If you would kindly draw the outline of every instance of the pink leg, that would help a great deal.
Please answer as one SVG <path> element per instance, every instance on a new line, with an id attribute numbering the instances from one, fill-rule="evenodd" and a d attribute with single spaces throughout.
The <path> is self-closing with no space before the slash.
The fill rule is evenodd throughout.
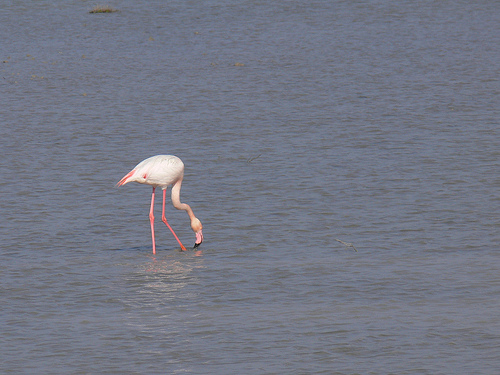
<path id="1" fill-rule="evenodd" d="M 150 211 L 149 216 L 151 226 L 152 242 L 153 250 L 153 254 L 155 254 L 156 253 L 155 244 L 154 223 L 154 218 L 153 211 L 154 207 L 155 187 L 153 187 L 152 194 Z"/>
<path id="2" fill-rule="evenodd" d="M 169 224 L 166 219 L 165 214 L 165 207 L 166 193 L 166 189 L 164 189 L 163 192 L 163 202 L 162 217 L 162 221 L 165 223 L 172 233 L 177 241 L 180 245 L 182 250 L 185 251 L 186 251 L 186 249 L 177 236 L 174 231 Z"/>

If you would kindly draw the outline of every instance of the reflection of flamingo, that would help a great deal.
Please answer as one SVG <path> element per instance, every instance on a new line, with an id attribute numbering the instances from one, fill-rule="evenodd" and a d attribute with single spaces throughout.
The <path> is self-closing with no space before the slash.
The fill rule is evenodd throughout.
<path id="1" fill-rule="evenodd" d="M 155 191 L 155 187 L 161 187 L 163 191 L 163 199 L 162 220 L 170 230 L 180 245 L 182 250 L 187 250 L 185 248 L 165 218 L 165 208 L 166 188 L 172 184 L 171 195 L 172 202 L 174 207 L 180 210 L 185 210 L 188 214 L 191 221 L 191 228 L 196 234 L 196 239 L 194 248 L 198 247 L 203 241 L 202 226 L 201 222 L 194 214 L 190 206 L 180 202 L 180 191 L 184 173 L 184 164 L 178 157 L 171 155 L 157 155 L 146 159 L 141 162 L 118 182 L 117 187 L 133 181 L 143 184 L 151 185 L 153 189 L 149 216 L 151 225 L 153 252 L 155 254 L 154 218 L 153 214 Z"/>

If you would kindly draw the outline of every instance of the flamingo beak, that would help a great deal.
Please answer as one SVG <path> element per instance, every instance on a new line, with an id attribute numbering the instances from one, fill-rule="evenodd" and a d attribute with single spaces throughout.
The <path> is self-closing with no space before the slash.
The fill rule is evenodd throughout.
<path id="1" fill-rule="evenodd" d="M 196 241 L 194 246 L 193 249 L 196 249 L 203 241 L 203 236 L 201 228 L 196 234 Z"/>

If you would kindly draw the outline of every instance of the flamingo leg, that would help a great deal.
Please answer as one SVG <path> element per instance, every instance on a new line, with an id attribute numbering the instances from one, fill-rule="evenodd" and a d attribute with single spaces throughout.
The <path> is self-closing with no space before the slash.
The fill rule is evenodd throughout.
<path id="1" fill-rule="evenodd" d="M 155 243 L 154 224 L 154 217 L 153 213 L 154 207 L 155 187 L 153 187 L 152 190 L 152 194 L 150 210 L 149 216 L 151 228 L 152 241 L 153 253 L 154 255 L 156 252 Z"/>
<path id="2" fill-rule="evenodd" d="M 167 221 L 165 215 L 165 211 L 166 193 L 166 189 L 164 189 L 163 192 L 163 201 L 162 216 L 162 220 L 167 226 L 170 230 L 181 247 L 182 251 L 186 251 L 186 249 L 177 236 L 172 228 Z"/>

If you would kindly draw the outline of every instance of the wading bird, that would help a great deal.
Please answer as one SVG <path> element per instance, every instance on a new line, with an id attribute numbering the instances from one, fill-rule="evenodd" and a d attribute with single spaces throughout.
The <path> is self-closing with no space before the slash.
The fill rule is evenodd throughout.
<path id="1" fill-rule="evenodd" d="M 194 215 L 193 211 L 189 205 L 180 202 L 180 191 L 184 173 L 184 165 L 180 158 L 172 155 L 157 155 L 146 159 L 141 162 L 118 182 L 116 186 L 121 186 L 129 182 L 136 182 L 153 186 L 149 217 L 151 226 L 153 254 L 156 253 L 154 226 L 154 217 L 153 213 L 155 193 L 156 187 L 160 187 L 163 191 L 163 199 L 162 220 L 170 230 L 180 245 L 182 250 L 187 250 L 177 236 L 172 228 L 167 221 L 165 215 L 166 188 L 172 184 L 171 195 L 173 206 L 177 209 L 186 211 L 191 221 L 191 229 L 196 233 L 195 249 L 203 242 L 202 225 L 199 219 Z"/>

